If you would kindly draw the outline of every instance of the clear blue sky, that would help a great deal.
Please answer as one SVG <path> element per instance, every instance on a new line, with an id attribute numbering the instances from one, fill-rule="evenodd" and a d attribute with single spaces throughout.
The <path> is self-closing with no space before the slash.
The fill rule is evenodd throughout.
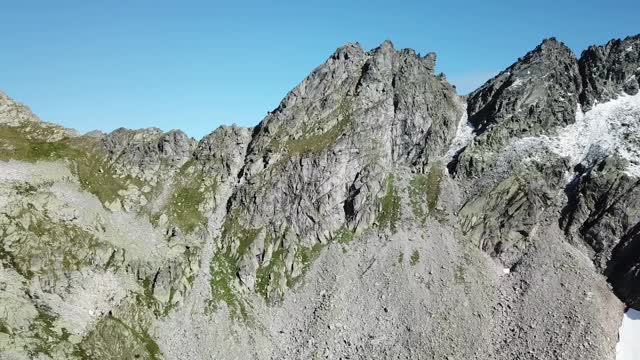
<path id="1" fill-rule="evenodd" d="M 397 48 L 410 47 L 423 54 L 433 50 L 438 53 L 438 68 L 465 94 L 533 48 L 545 37 L 556 36 L 578 53 L 589 45 L 640 32 L 640 0 L 594 1 L 450 1 L 282 1 L 278 3 L 238 1 L 221 2 L 207 1 L 3 1 L 0 5 L 1 22 L 0 89 L 31 107 L 40 117 L 84 132 L 93 129 L 108 131 L 121 126 L 132 128 L 155 126 L 166 130 L 178 128 L 199 139 L 221 124 L 255 125 L 276 106 L 284 95 L 342 44 L 359 41 L 365 49 L 373 48 L 386 39 L 391 39 Z"/>

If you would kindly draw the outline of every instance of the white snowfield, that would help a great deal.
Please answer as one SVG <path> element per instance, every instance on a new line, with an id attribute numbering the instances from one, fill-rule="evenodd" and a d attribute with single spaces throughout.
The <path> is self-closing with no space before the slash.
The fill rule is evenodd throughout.
<path id="1" fill-rule="evenodd" d="M 552 136 L 525 137 L 516 141 L 510 145 L 510 150 L 541 148 L 546 148 L 563 157 L 569 157 L 574 165 L 582 162 L 590 152 L 596 152 L 610 154 L 616 153 L 629 162 L 627 173 L 632 176 L 640 177 L 640 93 L 633 96 L 621 95 L 616 99 L 596 105 L 589 111 L 583 113 L 579 107 L 578 109 L 575 123 L 559 129 L 556 135 Z"/>
<path id="2" fill-rule="evenodd" d="M 551 149 L 559 155 L 568 155 L 576 163 L 581 162 L 592 147 L 598 146 L 609 154 L 616 153 L 625 159 L 629 161 L 628 174 L 640 177 L 640 94 L 632 96 L 622 95 L 616 99 L 600 104 L 595 105 L 590 111 L 583 113 L 579 109 L 575 123 L 562 129 L 551 143 Z"/>
<path id="3" fill-rule="evenodd" d="M 466 107 L 466 103 L 463 107 L 462 114 L 457 127 L 457 131 L 455 136 L 452 142 L 446 155 L 444 155 L 448 158 L 452 158 L 461 150 L 466 146 L 469 145 L 475 136 L 475 130 L 473 126 L 468 122 L 468 116 Z"/>
<path id="4" fill-rule="evenodd" d="M 629 309 L 625 315 L 623 321 L 619 334 L 619 341 L 616 347 L 616 360 L 640 360 L 640 311 L 632 309 Z"/>

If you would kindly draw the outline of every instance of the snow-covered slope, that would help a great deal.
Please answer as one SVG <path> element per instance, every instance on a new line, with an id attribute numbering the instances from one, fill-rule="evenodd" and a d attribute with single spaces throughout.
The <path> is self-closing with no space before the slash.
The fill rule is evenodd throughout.
<path id="1" fill-rule="evenodd" d="M 576 165 L 583 162 L 592 156 L 598 158 L 607 155 L 616 154 L 630 162 L 627 169 L 629 175 L 640 177 L 640 94 L 632 96 L 623 95 L 613 100 L 595 105 L 590 111 L 584 112 L 578 110 L 575 123 L 559 129 L 555 136 L 545 136 L 527 137 L 519 139 L 510 146 L 510 150 L 527 149 L 541 149 L 545 148 L 561 156 L 570 158 L 572 164 Z"/>
<path id="2" fill-rule="evenodd" d="M 470 143 L 473 139 L 475 135 L 475 128 L 469 123 L 467 110 L 465 103 L 463 112 L 458 125 L 456 134 L 451 144 L 446 156 L 450 158 L 456 155 Z"/>
<path id="3" fill-rule="evenodd" d="M 630 309 L 625 315 L 620 331 L 620 338 L 616 348 L 616 360 L 636 360 L 640 359 L 640 311 L 632 309 Z"/>

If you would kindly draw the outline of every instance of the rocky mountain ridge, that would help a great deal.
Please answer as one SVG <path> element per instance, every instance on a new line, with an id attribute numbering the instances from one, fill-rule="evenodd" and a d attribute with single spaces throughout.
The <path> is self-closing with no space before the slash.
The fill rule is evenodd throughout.
<path id="1" fill-rule="evenodd" d="M 389 41 L 368 52 L 355 43 L 343 46 L 299 84 L 256 128 L 222 127 L 197 142 L 179 131 L 119 129 L 109 134 L 93 133 L 81 136 L 59 126 L 40 121 L 26 107 L 0 95 L 0 279 L 0 351 L 7 359 L 238 358 L 303 358 L 612 359 L 623 306 L 639 307 L 638 200 L 640 145 L 636 130 L 640 123 L 640 35 L 588 48 L 579 59 L 563 43 L 550 38 L 466 98 L 459 97 L 443 75 L 434 74 L 436 54 L 420 55 L 409 49 L 396 50 Z"/>

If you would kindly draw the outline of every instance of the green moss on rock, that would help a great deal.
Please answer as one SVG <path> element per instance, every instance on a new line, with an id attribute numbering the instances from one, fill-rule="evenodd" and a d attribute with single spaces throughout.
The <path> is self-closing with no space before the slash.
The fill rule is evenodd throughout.
<path id="1" fill-rule="evenodd" d="M 217 179 L 206 177 L 202 170 L 196 167 L 193 160 L 188 160 L 181 168 L 175 176 L 172 191 L 167 201 L 158 212 L 150 215 L 153 221 L 157 221 L 162 214 L 166 215 L 170 223 L 176 226 L 186 233 L 190 233 L 194 231 L 207 223 L 207 218 L 204 212 L 203 205 L 208 194 L 215 194 L 218 187 Z"/>
<path id="2" fill-rule="evenodd" d="M 423 175 L 417 175 L 410 181 L 408 190 L 410 202 L 414 216 L 424 223 L 428 215 L 440 218 L 437 207 L 441 191 L 441 185 L 443 177 L 443 165 L 439 162 L 435 162 L 430 168 L 427 174 Z"/>
<path id="3" fill-rule="evenodd" d="M 413 251 L 410 258 L 410 264 L 413 266 L 417 265 L 419 263 L 420 257 L 419 251 L 417 249 Z"/>
<path id="4" fill-rule="evenodd" d="M 6 161 L 11 159 L 29 162 L 64 160 L 68 161 L 71 172 L 77 177 L 83 189 L 97 196 L 100 201 L 104 204 L 112 202 L 118 198 L 118 192 L 127 188 L 128 184 L 136 180 L 130 176 L 121 177 L 117 175 L 106 161 L 106 155 L 101 151 L 96 139 L 82 137 L 72 138 L 65 138 L 55 141 L 46 141 L 46 130 L 43 125 L 33 124 L 29 126 L 14 127 L 0 126 L 0 160 Z"/>
<path id="5" fill-rule="evenodd" d="M 56 271 L 67 272 L 78 270 L 86 266 L 94 266 L 95 253 L 100 249 L 107 251 L 111 249 L 110 245 L 101 242 L 90 233 L 78 226 L 70 223 L 55 221 L 40 213 L 28 204 L 17 216 L 0 215 L 0 223 L 6 229 L 11 228 L 15 229 L 10 236 L 4 232 L 6 230 L 0 230 L 0 260 L 13 268 L 28 279 L 39 273 L 46 275 L 54 274 Z M 33 267 L 36 262 L 38 267 Z"/>
<path id="6" fill-rule="evenodd" d="M 274 303 L 280 300 L 279 295 L 274 292 L 270 292 L 269 289 L 277 288 L 281 282 L 282 277 L 285 276 L 286 271 L 284 262 L 286 254 L 286 250 L 279 248 L 273 252 L 272 256 L 268 264 L 262 266 L 257 270 L 256 279 L 256 292 L 261 295 L 268 302 Z"/>
<path id="7" fill-rule="evenodd" d="M 237 320 L 246 321 L 249 319 L 248 306 L 234 286 L 237 276 L 237 260 L 224 251 L 219 251 L 213 258 L 210 267 L 211 281 L 210 279 L 211 295 L 211 299 L 209 303 L 210 310 L 217 310 L 221 302 L 226 303 L 232 318 Z"/>
<path id="8" fill-rule="evenodd" d="M 384 196 L 378 199 L 379 203 L 379 213 L 377 219 L 379 226 L 384 228 L 387 227 L 392 231 L 396 231 L 396 225 L 400 218 L 401 201 L 394 184 L 394 176 L 392 175 L 385 180 L 385 189 L 386 191 Z"/>
<path id="9" fill-rule="evenodd" d="M 323 132 L 313 132 L 309 130 L 305 131 L 304 135 L 297 139 L 289 141 L 287 145 L 288 150 L 292 153 L 305 154 L 303 153 L 317 152 L 326 148 L 335 143 L 338 138 L 350 127 L 351 122 L 349 117 L 345 117 L 329 129 Z"/>
<path id="10" fill-rule="evenodd" d="M 75 353 L 83 358 L 100 359 L 137 359 L 158 360 L 163 358 L 159 347 L 147 332 L 137 328 L 116 317 L 110 316 L 106 316 L 100 320 L 80 345 L 80 350 Z"/>

